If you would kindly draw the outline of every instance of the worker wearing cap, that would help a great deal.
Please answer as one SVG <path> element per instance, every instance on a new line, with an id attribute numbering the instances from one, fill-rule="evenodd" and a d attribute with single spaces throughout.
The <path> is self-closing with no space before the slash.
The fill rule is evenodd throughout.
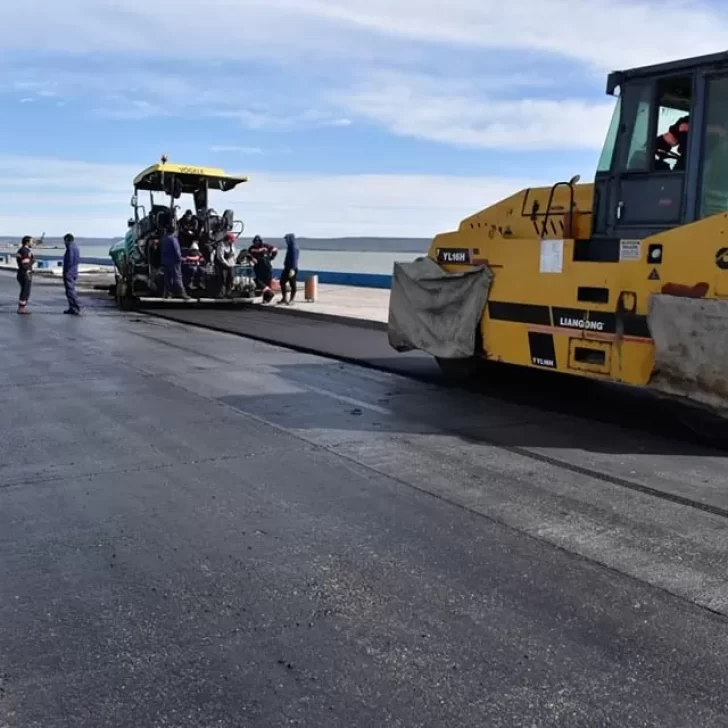
<path id="1" fill-rule="evenodd" d="M 63 238 L 66 248 L 63 260 L 63 278 L 65 293 L 68 303 L 68 307 L 63 314 L 80 315 L 80 307 L 78 301 L 76 289 L 80 258 L 80 251 L 73 235 L 68 232 Z"/>
<path id="2" fill-rule="evenodd" d="M 28 312 L 26 307 L 31 294 L 32 278 L 34 260 L 34 256 L 31 249 L 33 239 L 29 236 L 24 236 L 21 241 L 21 245 L 16 254 L 17 272 L 17 280 L 20 287 L 20 291 L 17 314 L 27 314 Z"/>

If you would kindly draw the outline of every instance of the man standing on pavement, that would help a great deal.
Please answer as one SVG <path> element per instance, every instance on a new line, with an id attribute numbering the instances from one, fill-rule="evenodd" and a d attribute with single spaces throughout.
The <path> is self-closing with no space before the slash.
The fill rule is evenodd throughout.
<path id="1" fill-rule="evenodd" d="M 164 298 L 168 298 L 171 291 L 180 295 L 186 300 L 191 298 L 187 293 L 184 287 L 181 268 L 182 260 L 181 248 L 173 227 L 168 227 L 165 235 L 160 242 L 162 265 L 164 272 Z"/>
<path id="2" fill-rule="evenodd" d="M 16 255 L 16 260 L 18 268 L 17 273 L 17 280 L 20 287 L 20 291 L 17 314 L 28 314 L 26 307 L 31 294 L 32 276 L 32 269 L 34 261 L 34 256 L 31 249 L 32 239 L 29 235 L 22 238 L 21 245 Z"/>
<path id="3" fill-rule="evenodd" d="M 265 243 L 258 234 L 253 239 L 252 243 L 247 252 L 253 260 L 254 266 L 254 274 L 256 281 L 256 285 L 261 291 L 264 303 L 269 303 L 274 296 L 271 286 L 273 277 L 273 269 L 272 262 L 278 254 L 278 250 L 272 245 Z M 246 251 L 241 251 L 237 262 L 242 263 L 242 258 L 246 255 Z"/>
<path id="4" fill-rule="evenodd" d="M 299 256 L 299 250 L 294 233 L 288 233 L 283 237 L 287 247 L 280 282 L 282 297 L 278 304 L 292 304 L 296 294 L 296 278 L 298 270 Z M 287 288 L 290 283 L 291 291 L 290 299 L 287 299 Z"/>
<path id="5" fill-rule="evenodd" d="M 68 307 L 63 314 L 80 315 L 80 308 L 77 297 L 76 287 L 80 258 L 80 252 L 73 235 L 68 232 L 64 237 L 64 241 L 66 248 L 63 260 L 63 279 L 66 297 L 68 302 Z"/>
<path id="6" fill-rule="evenodd" d="M 234 280 L 234 268 L 236 264 L 236 250 L 235 246 L 236 236 L 232 233 L 227 233 L 224 239 L 218 243 L 215 256 L 215 263 L 221 283 L 221 295 L 226 296 L 231 293 Z"/>

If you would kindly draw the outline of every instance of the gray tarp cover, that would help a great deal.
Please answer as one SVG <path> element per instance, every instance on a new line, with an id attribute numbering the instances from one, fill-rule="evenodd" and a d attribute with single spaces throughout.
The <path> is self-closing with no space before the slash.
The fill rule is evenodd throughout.
<path id="1" fill-rule="evenodd" d="M 433 260 L 425 257 L 407 263 L 395 263 L 390 297 L 388 329 L 390 345 L 397 351 L 422 350 L 436 357 L 449 358 L 463 358 L 472 356 L 475 350 L 475 336 L 488 296 L 493 275 L 489 268 L 483 266 L 473 267 L 463 272 L 451 273 L 445 271 Z"/>
<path id="2" fill-rule="evenodd" d="M 648 325 L 655 344 L 655 369 L 650 385 L 657 390 L 673 395 L 689 398 L 723 414 L 728 410 L 728 301 L 686 298 L 664 295 L 653 295 L 650 300 L 648 315 Z"/>

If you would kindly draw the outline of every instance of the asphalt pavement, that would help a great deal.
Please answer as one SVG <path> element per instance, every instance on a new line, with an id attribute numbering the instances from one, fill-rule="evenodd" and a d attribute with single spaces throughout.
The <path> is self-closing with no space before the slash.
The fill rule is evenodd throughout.
<path id="1" fill-rule="evenodd" d="M 707 427 L 701 422 L 697 433 L 685 426 L 685 409 L 658 398 L 644 389 L 608 383 L 545 371 L 496 363 L 486 365 L 476 382 L 446 381 L 434 359 L 422 351 L 396 352 L 390 347 L 386 330 L 375 321 L 373 325 L 353 320 L 348 324 L 330 321 L 314 314 L 306 315 L 306 304 L 302 302 L 292 311 L 254 305 L 232 309 L 228 306 L 205 308 L 185 306 L 154 305 L 143 309 L 146 313 L 172 320 L 288 346 L 300 351 L 334 357 L 340 360 L 437 384 L 464 387 L 478 394 L 537 407 L 559 415 L 567 414 L 580 417 L 590 422 L 612 423 L 626 429 L 651 432 L 685 442 L 706 441 L 706 432 L 710 434 L 712 445 L 728 450 L 728 428 L 720 428 L 720 432 L 710 423 Z"/>
<path id="2" fill-rule="evenodd" d="M 728 724 L 728 601 L 725 584 L 725 460 L 721 455 L 597 424 L 588 430 L 575 419 L 256 341 L 95 305 L 80 318 L 64 316 L 62 291 L 50 284 L 36 286 L 28 318 L 15 315 L 16 282 L 4 275 L 0 279 L 0 383 L 3 453 L 0 469 L 0 727 L 5 728 L 328 726 L 540 726 L 724 726 Z"/>

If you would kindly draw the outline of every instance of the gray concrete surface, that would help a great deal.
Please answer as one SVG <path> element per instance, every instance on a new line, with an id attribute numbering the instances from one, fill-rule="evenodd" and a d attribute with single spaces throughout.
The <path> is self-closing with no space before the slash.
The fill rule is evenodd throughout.
<path id="1" fill-rule="evenodd" d="M 538 411 L 235 337 L 96 306 L 79 319 L 62 316 L 63 292 L 49 285 L 35 288 L 31 317 L 16 317 L 14 280 L 0 276 L 0 377 L 2 457 L 0 464 L 0 727 L 245 726 L 723 726 L 728 724 L 728 641 L 725 594 L 726 518 L 629 488 L 629 483 L 723 507 L 726 461 L 715 453 L 676 450 L 657 438 L 634 439 L 604 425 L 585 430 L 584 423 Z"/>

